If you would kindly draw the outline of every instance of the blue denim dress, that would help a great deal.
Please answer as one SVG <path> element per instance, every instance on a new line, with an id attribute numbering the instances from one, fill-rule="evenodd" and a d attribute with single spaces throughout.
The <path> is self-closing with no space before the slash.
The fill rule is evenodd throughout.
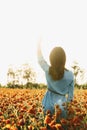
<path id="1" fill-rule="evenodd" d="M 64 71 L 64 75 L 62 79 L 60 80 L 54 81 L 50 75 L 49 74 L 49 66 L 45 60 L 44 60 L 43 56 L 38 56 L 38 62 L 43 70 L 44 70 L 46 78 L 47 84 L 47 90 L 42 101 L 42 103 L 44 112 L 45 114 L 48 109 L 50 110 L 53 115 L 54 111 L 54 106 L 58 104 L 60 107 L 62 111 L 62 112 L 61 116 L 64 117 L 66 117 L 66 112 L 64 108 L 63 104 L 72 100 L 73 99 L 74 83 L 74 76 L 72 72 L 73 71 L 67 70 Z M 66 96 L 67 94 L 67 98 Z"/>

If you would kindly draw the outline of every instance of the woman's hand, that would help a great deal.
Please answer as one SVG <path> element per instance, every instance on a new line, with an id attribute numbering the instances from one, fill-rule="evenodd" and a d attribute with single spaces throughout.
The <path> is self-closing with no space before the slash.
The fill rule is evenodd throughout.
<path id="1" fill-rule="evenodd" d="M 40 38 L 37 45 L 37 52 L 38 56 L 42 55 L 41 48 L 41 43 L 42 39 Z"/>

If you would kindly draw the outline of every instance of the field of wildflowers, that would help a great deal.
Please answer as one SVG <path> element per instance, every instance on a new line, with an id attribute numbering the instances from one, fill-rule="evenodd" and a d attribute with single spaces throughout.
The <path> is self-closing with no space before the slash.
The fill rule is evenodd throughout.
<path id="1" fill-rule="evenodd" d="M 56 122 L 56 118 L 60 115 L 61 111 L 58 106 L 56 106 L 57 112 L 53 115 L 51 117 L 49 109 L 45 118 L 44 117 L 42 109 L 41 101 L 46 91 L 46 89 L 16 89 L 4 88 L 0 88 L 0 130 L 64 130 L 64 126 L 65 128 L 67 125 L 67 130 L 87 130 L 87 90 L 75 90 L 74 96 L 74 100 L 70 103 L 66 104 L 67 106 L 68 119 L 61 119 L 59 124 Z"/>

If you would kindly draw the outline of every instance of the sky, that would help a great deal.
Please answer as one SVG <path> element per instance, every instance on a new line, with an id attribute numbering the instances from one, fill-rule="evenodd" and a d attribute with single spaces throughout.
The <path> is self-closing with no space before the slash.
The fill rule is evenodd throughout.
<path id="1" fill-rule="evenodd" d="M 77 61 L 82 68 L 87 69 L 87 64 L 86 57 L 87 53 L 86 49 L 87 39 L 87 4 L 86 0 L 55 0 L 4 0 L 0 0 L 0 83 L 4 84 L 7 80 L 7 72 L 9 65 L 15 65 L 17 66 L 26 63 L 30 63 L 37 73 L 37 81 L 40 82 L 45 82 L 45 78 L 44 73 L 41 69 L 37 62 L 37 44 L 41 36 L 42 40 L 42 51 L 44 56 L 49 63 L 49 54 L 51 50 L 54 46 L 61 46 L 65 49 L 67 58 L 66 66 L 70 68 L 73 62 L 73 61 Z"/>

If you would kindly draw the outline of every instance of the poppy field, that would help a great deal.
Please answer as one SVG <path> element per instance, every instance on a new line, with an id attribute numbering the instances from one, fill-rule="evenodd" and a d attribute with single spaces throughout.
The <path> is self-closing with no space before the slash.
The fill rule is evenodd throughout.
<path id="1" fill-rule="evenodd" d="M 46 91 L 46 89 L 18 89 L 4 88 L 0 88 L 0 130 L 66 130 L 87 130 L 87 90 L 75 90 L 74 95 L 74 99 L 71 103 L 63 104 L 67 110 L 67 115 L 68 115 L 67 119 L 60 119 L 60 123 L 56 122 L 56 119 L 60 117 L 61 111 L 58 105 L 55 108 L 55 114 L 53 115 L 50 114 L 50 110 L 47 111 L 47 115 L 44 117 L 42 106 L 41 102 L 44 95 Z"/>

